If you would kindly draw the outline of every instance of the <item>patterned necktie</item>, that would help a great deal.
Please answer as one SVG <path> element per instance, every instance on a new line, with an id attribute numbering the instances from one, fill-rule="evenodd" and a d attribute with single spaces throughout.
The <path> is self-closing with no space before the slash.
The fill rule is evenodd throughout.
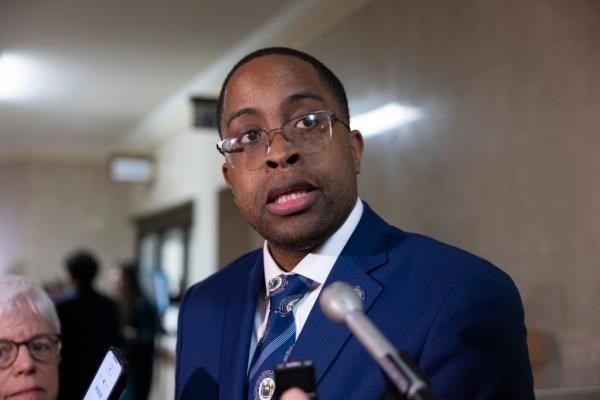
<path id="1" fill-rule="evenodd" d="M 300 275 L 294 274 L 290 275 L 280 275 L 269 281 L 269 290 L 270 304 L 266 330 L 259 342 L 253 357 L 248 377 L 248 400 L 270 400 L 275 390 L 274 369 L 276 364 L 286 362 L 295 344 L 295 326 L 293 308 L 313 286 L 313 281 Z"/>

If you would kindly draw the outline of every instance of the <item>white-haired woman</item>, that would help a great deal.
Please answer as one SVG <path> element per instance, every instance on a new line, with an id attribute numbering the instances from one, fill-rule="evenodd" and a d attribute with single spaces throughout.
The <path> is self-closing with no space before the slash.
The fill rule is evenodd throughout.
<path id="1" fill-rule="evenodd" d="M 16 399 L 55 400 L 58 393 L 58 367 L 61 346 L 60 337 L 60 324 L 53 303 L 43 289 L 31 279 L 23 276 L 3 275 L 0 279 L 0 400 Z"/>

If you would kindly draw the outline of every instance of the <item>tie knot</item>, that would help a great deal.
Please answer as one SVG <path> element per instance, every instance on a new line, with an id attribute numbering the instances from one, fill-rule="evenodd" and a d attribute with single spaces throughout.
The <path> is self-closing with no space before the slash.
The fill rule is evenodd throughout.
<path id="1" fill-rule="evenodd" d="M 269 288 L 270 305 L 270 309 L 277 312 L 281 315 L 285 315 L 290 313 L 295 305 L 308 291 L 313 289 L 314 283 L 313 281 L 303 276 L 296 274 L 289 275 L 280 275 L 270 280 L 268 284 Z"/>

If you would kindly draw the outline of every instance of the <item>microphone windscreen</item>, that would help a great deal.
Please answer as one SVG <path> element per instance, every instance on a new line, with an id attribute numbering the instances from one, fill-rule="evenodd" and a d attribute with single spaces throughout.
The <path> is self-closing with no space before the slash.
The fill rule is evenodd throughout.
<path id="1" fill-rule="evenodd" d="M 320 297 L 320 307 L 327 317 L 334 322 L 340 324 L 344 324 L 346 315 L 352 312 L 363 312 L 363 305 L 359 296 L 349 284 L 342 282 L 335 282 L 324 288 Z"/>

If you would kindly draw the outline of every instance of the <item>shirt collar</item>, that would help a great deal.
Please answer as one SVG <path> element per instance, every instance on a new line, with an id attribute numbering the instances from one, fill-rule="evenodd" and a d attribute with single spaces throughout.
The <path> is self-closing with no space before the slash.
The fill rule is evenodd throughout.
<path id="1" fill-rule="evenodd" d="M 281 269 L 274 260 L 271 255 L 266 240 L 263 246 L 264 269 L 265 283 L 265 293 L 268 293 L 268 282 L 275 277 L 282 274 L 296 273 L 310 279 L 315 283 L 315 287 L 322 285 L 326 280 L 336 260 L 359 223 L 364 208 L 361 200 L 358 197 L 355 206 L 341 227 L 322 244 L 312 252 L 306 255 L 296 266 L 293 271 L 289 273 Z"/>

